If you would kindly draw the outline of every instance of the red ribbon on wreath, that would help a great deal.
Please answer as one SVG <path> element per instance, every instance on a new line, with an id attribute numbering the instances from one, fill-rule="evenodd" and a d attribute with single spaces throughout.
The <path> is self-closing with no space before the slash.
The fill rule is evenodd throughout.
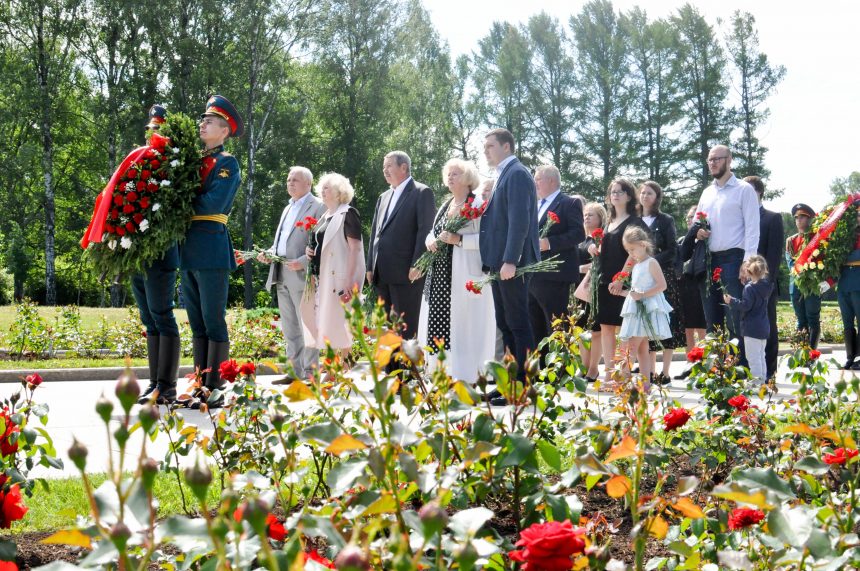
<path id="1" fill-rule="evenodd" d="M 860 200 L 860 193 L 856 193 L 847 197 L 842 203 L 835 207 L 831 213 L 798 257 L 793 268 L 796 272 L 800 272 L 801 270 L 809 260 L 815 250 L 819 248 L 821 242 L 827 240 L 834 231 L 841 218 L 854 202 Z"/>

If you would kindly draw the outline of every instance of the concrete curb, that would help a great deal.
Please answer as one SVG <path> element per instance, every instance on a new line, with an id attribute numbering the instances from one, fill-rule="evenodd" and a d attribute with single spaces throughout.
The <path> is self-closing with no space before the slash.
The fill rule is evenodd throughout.
<path id="1" fill-rule="evenodd" d="M 125 369 L 121 367 L 95 367 L 91 368 L 47 369 L 38 371 L 45 382 L 95 381 L 114 380 L 118 378 Z M 18 370 L 0 370 L 0 383 L 15 383 L 20 382 L 21 378 L 33 372 L 33 370 L 22 369 Z M 149 367 L 132 367 L 132 370 L 139 379 L 149 379 Z M 820 345 L 819 349 L 823 355 L 832 354 L 837 345 Z M 185 365 L 179 367 L 179 378 L 193 372 L 193 366 Z M 673 356 L 673 361 L 686 361 L 686 352 L 677 349 Z M 790 353 L 789 349 L 780 349 L 779 356 Z"/>

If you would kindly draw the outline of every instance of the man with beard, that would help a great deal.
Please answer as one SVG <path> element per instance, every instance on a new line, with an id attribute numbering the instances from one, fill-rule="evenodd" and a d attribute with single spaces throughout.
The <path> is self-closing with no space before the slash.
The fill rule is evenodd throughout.
<path id="1" fill-rule="evenodd" d="M 703 284 L 703 302 L 708 330 L 712 331 L 717 326 L 726 327 L 731 337 L 740 340 L 740 316 L 737 309 L 726 311 L 720 286 L 721 282 L 733 298 L 742 298 L 742 288 L 740 280 L 741 267 L 745 260 L 757 254 L 760 230 L 759 202 L 755 190 L 749 183 L 737 179 L 731 170 L 732 154 L 726 145 L 717 145 L 710 150 L 707 161 L 709 171 L 714 179 L 712 184 L 703 191 L 697 206 L 697 211 L 707 214 L 707 229 L 700 223 L 695 235 L 698 240 L 707 240 L 710 262 L 709 272 Z M 719 268 L 719 281 L 711 279 Z"/>

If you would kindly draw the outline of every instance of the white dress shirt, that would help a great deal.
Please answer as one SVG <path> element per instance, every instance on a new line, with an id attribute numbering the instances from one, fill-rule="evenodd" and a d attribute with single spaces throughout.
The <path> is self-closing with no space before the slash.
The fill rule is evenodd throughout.
<path id="1" fill-rule="evenodd" d="M 744 249 L 744 261 L 757 253 L 760 229 L 760 219 L 758 198 L 754 189 L 749 183 L 737 179 L 733 174 L 722 187 L 716 180 L 704 190 L 697 206 L 697 211 L 705 212 L 711 228 L 711 233 L 708 243 L 711 252 L 719 252 L 734 248 Z"/>
<path id="2" fill-rule="evenodd" d="M 279 238 L 276 250 L 275 255 L 280 256 L 286 256 L 286 246 L 291 230 L 296 224 L 299 213 L 306 201 L 311 199 L 311 193 L 309 192 L 296 201 L 291 198 L 288 204 L 288 210 L 281 227 L 279 230 Z"/>
<path id="3" fill-rule="evenodd" d="M 498 177 L 503 171 L 506 166 L 516 158 L 515 155 L 510 155 L 510 156 L 501 161 L 496 167 L 496 172 L 497 174 L 496 181 L 498 181 Z M 494 185 L 495 187 L 495 182 Z"/>
<path id="4" fill-rule="evenodd" d="M 396 187 L 393 189 L 393 193 L 388 205 L 388 209 L 383 219 L 383 220 L 387 220 L 391 214 L 394 210 L 398 201 L 402 195 L 404 190 L 408 183 L 413 179 L 410 175 Z"/>

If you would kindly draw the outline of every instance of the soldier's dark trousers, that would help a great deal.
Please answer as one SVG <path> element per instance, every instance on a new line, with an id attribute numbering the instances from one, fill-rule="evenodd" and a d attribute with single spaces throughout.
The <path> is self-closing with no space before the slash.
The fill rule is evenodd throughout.
<path id="1" fill-rule="evenodd" d="M 226 321 L 226 311 L 228 296 L 229 278 L 230 270 L 185 270 L 181 271 L 182 292 L 193 337 L 198 338 L 205 338 L 211 342 L 227 343 L 229 339 Z"/>

